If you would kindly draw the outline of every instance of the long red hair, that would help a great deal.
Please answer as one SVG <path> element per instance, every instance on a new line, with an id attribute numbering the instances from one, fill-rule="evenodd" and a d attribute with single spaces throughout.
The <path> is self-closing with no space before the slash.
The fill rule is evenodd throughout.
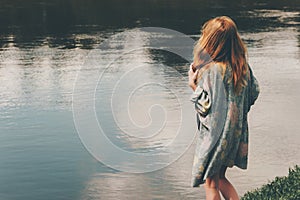
<path id="1" fill-rule="evenodd" d="M 220 62 L 226 64 L 230 64 L 232 68 L 232 78 L 235 90 L 237 93 L 245 84 L 246 86 L 245 76 L 248 70 L 248 66 L 246 58 L 247 50 L 245 46 L 238 33 L 236 25 L 233 20 L 226 16 L 220 16 L 212 19 L 206 22 L 203 26 L 201 31 L 202 35 L 195 45 L 194 50 L 194 66 L 199 67 L 205 66 L 209 63 L 214 62 Z"/>

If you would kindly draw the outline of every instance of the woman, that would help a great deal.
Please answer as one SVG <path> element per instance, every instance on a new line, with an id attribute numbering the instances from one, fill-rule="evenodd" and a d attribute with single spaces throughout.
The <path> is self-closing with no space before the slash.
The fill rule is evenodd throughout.
<path id="1" fill-rule="evenodd" d="M 259 93 L 259 86 L 246 59 L 246 48 L 239 35 L 235 24 L 229 17 L 224 16 L 217 17 L 206 22 L 202 28 L 202 35 L 194 48 L 194 59 L 189 71 L 189 85 L 194 90 L 191 100 L 195 105 L 197 116 L 198 129 L 197 140 L 192 173 L 192 184 L 194 188 L 205 183 L 206 199 L 220 199 L 220 191 L 224 198 L 234 200 L 239 198 L 235 188 L 225 176 L 227 167 L 233 167 L 234 165 L 242 169 L 247 169 L 248 143 L 248 129 L 247 114 L 257 98 Z"/>

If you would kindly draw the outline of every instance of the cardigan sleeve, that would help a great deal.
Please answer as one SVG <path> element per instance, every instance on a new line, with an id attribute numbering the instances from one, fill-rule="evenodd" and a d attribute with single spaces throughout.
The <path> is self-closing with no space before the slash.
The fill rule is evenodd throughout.
<path id="1" fill-rule="evenodd" d="M 222 133 L 225 124 L 227 112 L 227 105 L 226 91 L 224 86 L 223 79 L 220 65 L 214 64 L 204 71 L 198 84 L 196 91 L 200 91 L 199 87 L 200 88 L 207 92 L 211 102 L 211 106 L 206 116 L 201 115 L 197 112 L 197 118 L 200 123 L 200 134 L 203 134 L 204 137 L 203 144 L 202 143 L 200 149 L 204 154 L 209 153 L 211 149 L 212 149 L 219 139 L 219 138 Z M 191 95 L 194 96 L 195 94 Z"/>
<path id="2" fill-rule="evenodd" d="M 225 86 L 223 82 L 223 79 L 221 66 L 220 66 L 216 64 L 212 66 L 211 66 L 208 72 L 207 73 L 207 77 L 203 77 L 205 78 L 204 82 L 207 82 L 205 86 L 206 89 L 208 90 L 211 97 L 211 109 L 208 115 L 210 119 L 209 124 L 210 131 L 214 134 L 218 135 L 222 133 L 223 127 L 225 123 L 228 106 L 227 97 Z"/>
<path id="3" fill-rule="evenodd" d="M 250 77 L 248 78 L 250 78 L 248 84 L 249 84 L 248 87 L 248 101 L 249 105 L 248 110 L 249 111 L 251 106 L 254 105 L 254 104 L 257 99 L 259 95 L 260 91 L 259 85 L 257 80 L 253 74 L 252 70 L 249 65 L 249 67 Z"/>

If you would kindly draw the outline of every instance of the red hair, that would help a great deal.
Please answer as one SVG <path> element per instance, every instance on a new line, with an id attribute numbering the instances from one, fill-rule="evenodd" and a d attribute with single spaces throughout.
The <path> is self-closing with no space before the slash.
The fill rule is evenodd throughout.
<path id="1" fill-rule="evenodd" d="M 248 70 L 248 66 L 246 58 L 247 50 L 245 46 L 238 33 L 236 25 L 233 20 L 226 16 L 220 16 L 222 17 L 217 17 L 210 20 L 205 23 L 202 28 L 202 35 L 196 44 L 194 48 L 194 66 L 201 67 L 206 65 L 211 62 L 220 62 L 226 64 L 230 64 L 232 68 L 232 78 L 234 85 L 235 91 L 238 92 L 245 84 L 246 86 L 245 76 Z"/>

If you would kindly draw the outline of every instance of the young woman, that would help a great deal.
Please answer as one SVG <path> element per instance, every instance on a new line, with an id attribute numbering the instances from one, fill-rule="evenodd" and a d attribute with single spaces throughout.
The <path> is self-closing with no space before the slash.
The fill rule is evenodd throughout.
<path id="1" fill-rule="evenodd" d="M 220 191 L 224 198 L 234 200 L 239 199 L 237 192 L 225 175 L 227 167 L 233 167 L 234 165 L 242 169 L 247 169 L 248 143 L 248 128 L 247 115 L 251 107 L 257 99 L 259 92 L 258 82 L 254 76 L 246 58 L 247 51 L 245 46 L 240 37 L 235 24 L 229 17 L 221 16 L 210 20 L 203 25 L 201 37 L 194 47 L 194 60 L 190 67 L 189 74 L 189 85 L 194 91 L 191 99 L 195 106 L 196 110 L 198 127 L 197 140 L 192 173 L 192 186 L 197 187 L 201 184 L 205 183 L 206 199 L 211 200 L 220 199 Z"/>

